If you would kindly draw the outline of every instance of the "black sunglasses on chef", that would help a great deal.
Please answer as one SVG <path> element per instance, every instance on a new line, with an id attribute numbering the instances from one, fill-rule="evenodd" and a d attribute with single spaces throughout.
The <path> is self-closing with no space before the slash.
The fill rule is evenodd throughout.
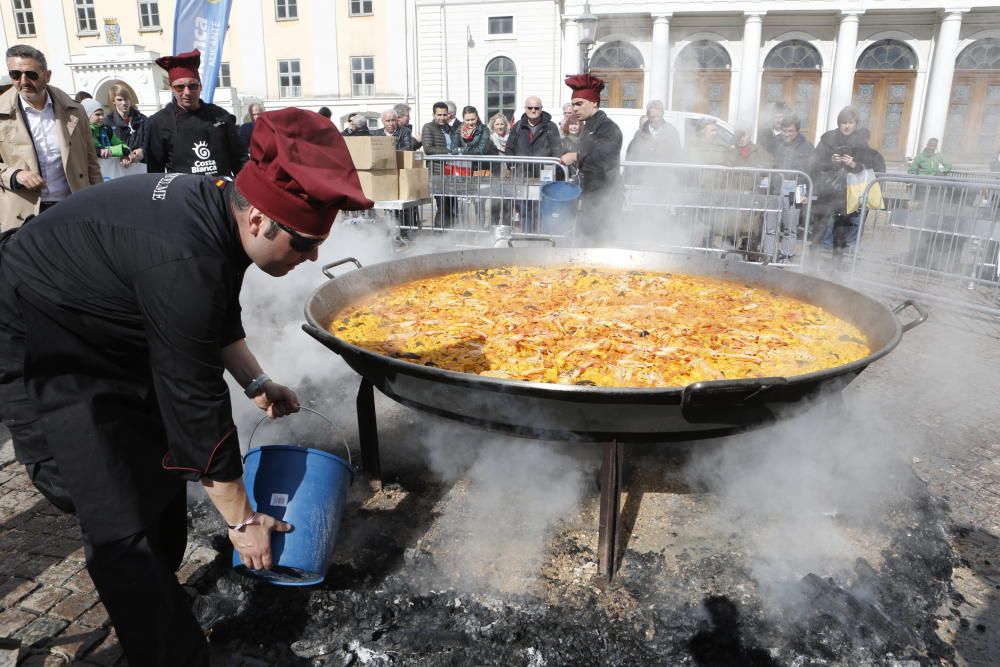
<path id="1" fill-rule="evenodd" d="M 22 76 L 26 76 L 31 81 L 38 81 L 40 77 L 40 73 L 33 70 L 11 70 L 7 73 L 13 82 L 19 82 Z"/>
<path id="2" fill-rule="evenodd" d="M 326 240 L 325 237 L 315 238 L 310 238 L 303 236 L 295 230 L 275 220 L 271 219 L 279 228 L 289 234 L 290 238 L 289 246 L 297 252 L 304 253 L 310 252 L 316 248 Z"/>

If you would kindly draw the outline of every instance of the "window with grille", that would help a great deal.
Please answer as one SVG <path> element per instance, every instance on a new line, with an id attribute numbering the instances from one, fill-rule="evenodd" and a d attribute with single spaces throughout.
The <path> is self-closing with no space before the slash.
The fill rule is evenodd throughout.
<path id="1" fill-rule="evenodd" d="M 160 29 L 159 3 L 157 0 L 139 0 L 140 30 L 151 29 Z"/>
<path id="2" fill-rule="evenodd" d="M 373 0 L 350 0 L 350 16 L 367 16 L 373 14 Z"/>
<path id="3" fill-rule="evenodd" d="M 276 0 L 276 20 L 290 20 L 298 18 L 297 7 L 297 0 Z"/>
<path id="4" fill-rule="evenodd" d="M 497 113 L 502 113 L 505 117 L 510 118 L 514 115 L 516 108 L 516 69 L 512 60 L 503 56 L 492 59 L 485 68 L 486 112 L 484 119 L 488 119 Z"/>
<path id="5" fill-rule="evenodd" d="M 94 4 L 94 0 L 75 0 L 75 4 L 78 33 L 95 33 L 98 31 L 96 17 L 96 12 Z"/>
<path id="6" fill-rule="evenodd" d="M 956 63 L 956 70 L 995 70 L 1000 69 L 1000 38 L 983 38 L 974 42 L 963 50 L 958 57 Z"/>
<path id="7" fill-rule="evenodd" d="M 283 98 L 302 97 L 301 81 L 300 62 L 297 58 L 293 60 L 278 60 L 279 72 L 279 96 Z"/>
<path id="8" fill-rule="evenodd" d="M 35 25 L 32 8 L 30 0 L 13 0 L 13 5 L 17 36 L 21 37 L 30 36 L 35 36 Z"/>
<path id="9" fill-rule="evenodd" d="M 231 87 L 231 81 L 230 64 L 227 62 L 220 63 L 220 67 L 216 85 L 217 88 L 227 87 Z"/>
<path id="10" fill-rule="evenodd" d="M 504 35 L 513 34 L 513 16 L 502 16 L 500 17 L 488 17 L 488 35 Z"/>
<path id="11" fill-rule="evenodd" d="M 676 63 L 676 70 L 731 70 L 731 60 L 727 51 L 718 43 L 708 40 L 699 40 L 688 45 L 679 53 Z"/>
<path id="12" fill-rule="evenodd" d="M 765 60 L 764 69 L 812 69 L 819 70 L 822 66 L 822 59 L 817 50 L 809 43 L 799 40 L 790 40 L 780 44 L 772 50 Z"/>
<path id="13" fill-rule="evenodd" d="M 905 42 L 888 39 L 878 41 L 867 48 L 860 57 L 857 63 L 857 70 L 916 70 L 917 58 L 913 51 Z"/>
<path id="14" fill-rule="evenodd" d="M 352 97 L 371 97 L 375 95 L 375 83 L 374 60 L 372 56 L 351 57 Z"/>

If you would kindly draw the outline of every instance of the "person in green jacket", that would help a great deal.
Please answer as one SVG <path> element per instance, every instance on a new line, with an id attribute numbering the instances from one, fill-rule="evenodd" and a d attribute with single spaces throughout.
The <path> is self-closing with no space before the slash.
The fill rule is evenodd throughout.
<path id="1" fill-rule="evenodd" d="M 949 162 L 945 161 L 942 154 L 937 152 L 938 142 L 938 138 L 932 138 L 928 140 L 925 148 L 913 159 L 908 168 L 908 173 L 923 176 L 947 175 L 951 170 L 952 166 Z"/>
<path id="2" fill-rule="evenodd" d="M 105 114 L 103 107 L 98 101 L 89 98 L 82 103 L 88 117 L 94 145 L 98 158 L 126 158 L 131 151 L 124 142 L 108 128 L 104 126 Z"/>

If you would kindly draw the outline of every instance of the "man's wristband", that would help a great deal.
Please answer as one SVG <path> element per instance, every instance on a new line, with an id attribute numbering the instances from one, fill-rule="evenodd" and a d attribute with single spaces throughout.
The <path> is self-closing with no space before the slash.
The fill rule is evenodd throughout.
<path id="1" fill-rule="evenodd" d="M 241 532 L 246 527 L 250 525 L 257 525 L 258 521 L 256 520 L 257 516 L 257 512 L 251 512 L 249 516 L 244 520 L 238 524 L 232 525 L 227 524 L 227 528 L 234 531 Z"/>
<path id="2" fill-rule="evenodd" d="M 265 373 L 262 374 L 253 379 L 245 388 L 245 393 L 248 398 L 254 398 L 262 392 L 264 384 L 270 381 L 270 377 Z"/>

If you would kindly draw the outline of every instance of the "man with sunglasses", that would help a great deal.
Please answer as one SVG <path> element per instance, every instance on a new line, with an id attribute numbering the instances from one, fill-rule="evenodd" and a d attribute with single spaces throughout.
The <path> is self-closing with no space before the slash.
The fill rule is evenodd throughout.
<path id="1" fill-rule="evenodd" d="M 0 227 L 5 230 L 20 226 L 29 217 L 47 209 L 71 194 L 103 181 L 100 168 L 90 135 L 89 120 L 80 105 L 64 92 L 48 84 L 51 76 L 44 54 L 28 45 L 15 45 L 6 50 L 7 64 L 12 87 L 0 96 L 0 195 Z"/>
<path id="2" fill-rule="evenodd" d="M 167 71 L 174 100 L 149 118 L 145 152 L 148 172 L 192 173 L 213 176 L 235 176 L 246 161 L 246 146 L 240 138 L 235 118 L 223 108 L 203 101 L 200 97 L 202 86 L 199 72 L 200 52 L 196 49 L 190 52 L 158 58 L 155 63 Z"/>
<path id="3" fill-rule="evenodd" d="M 240 449 L 224 375 L 227 370 L 254 403 L 273 418 L 299 411 L 297 393 L 266 376 L 244 338 L 239 298 L 244 273 L 252 264 L 271 276 L 284 276 L 303 262 L 314 261 L 339 209 L 360 210 L 374 205 L 364 195 L 345 143 L 332 123 L 308 110 L 290 108 L 260 115 L 252 135 L 248 162 L 233 182 L 176 173 L 136 175 L 81 192 L 0 239 L 0 411 L 12 434 L 15 453 L 38 489 L 61 510 L 78 515 L 88 570 L 112 621 L 129 665 L 147 667 L 208 666 L 208 646 L 175 574 L 186 546 L 186 484 L 199 480 L 228 528 L 227 536 L 244 563 L 253 569 L 271 569 L 270 534 L 293 528 L 273 517 L 252 512 L 243 482 Z"/>
<path id="4" fill-rule="evenodd" d="M 511 127 L 504 151 L 506 155 L 517 156 L 559 158 L 562 154 L 562 141 L 558 127 L 548 112 L 543 110 L 541 98 L 535 96 L 531 96 L 525 99 L 523 116 Z M 537 231 L 538 217 L 538 204 L 534 202 L 520 202 L 519 207 L 519 214 L 523 231 L 528 232 Z M 514 177 L 521 183 L 525 178 L 538 179 L 541 169 L 536 165 L 523 166 L 518 164 L 514 170 L 523 170 Z"/>

